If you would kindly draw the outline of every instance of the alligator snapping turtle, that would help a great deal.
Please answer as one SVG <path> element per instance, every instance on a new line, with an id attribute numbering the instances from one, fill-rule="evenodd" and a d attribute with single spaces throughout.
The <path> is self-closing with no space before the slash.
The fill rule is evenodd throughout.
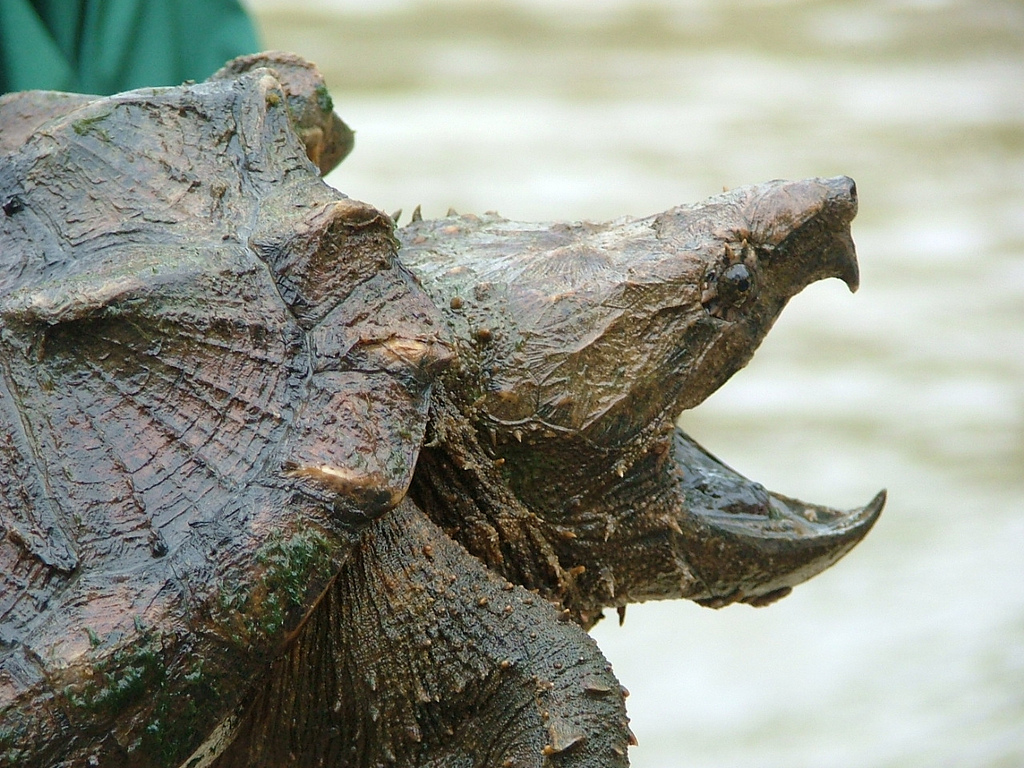
<path id="1" fill-rule="evenodd" d="M 0 468 L 0 764 L 26 766 L 623 766 L 630 741 L 621 688 L 584 628 L 628 602 L 683 597 L 711 606 L 769 603 L 836 561 L 863 537 L 881 511 L 884 496 L 849 514 L 773 494 L 723 465 L 673 425 L 679 411 L 696 405 L 745 364 L 788 299 L 812 281 L 835 275 L 856 289 L 858 274 L 849 227 L 858 203 L 849 178 L 767 183 L 645 218 L 601 224 L 520 224 L 489 215 L 414 221 L 396 232 L 392 218 L 325 185 L 318 175 L 346 153 L 352 134 L 335 118 L 315 69 L 294 57 L 269 55 L 237 60 L 208 82 L 99 98 L 39 93 L 8 96 L 0 106 Z"/>

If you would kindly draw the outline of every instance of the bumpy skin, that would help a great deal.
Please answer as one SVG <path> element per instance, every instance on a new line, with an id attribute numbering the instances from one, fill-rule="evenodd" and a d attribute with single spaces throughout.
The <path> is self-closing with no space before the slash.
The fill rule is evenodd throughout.
<path id="1" fill-rule="evenodd" d="M 626 766 L 626 749 L 632 738 L 627 726 L 622 690 L 593 641 L 544 599 L 504 580 L 468 554 L 408 500 L 372 527 L 289 651 L 272 665 L 267 684 L 260 688 L 232 745 L 216 764 L 220 768 L 260 765 L 431 766 Z"/>
<path id="2" fill-rule="evenodd" d="M 244 73 L 261 68 L 270 68 L 280 83 L 285 95 L 293 127 L 306 149 L 308 157 L 324 175 L 338 165 L 351 151 L 354 145 L 354 133 L 333 110 L 333 101 L 316 66 L 298 56 L 285 52 L 275 51 L 241 56 L 229 62 L 209 79 L 214 80 L 234 80 Z"/>
<path id="3" fill-rule="evenodd" d="M 686 597 L 710 605 L 768 603 L 837 560 L 868 531 L 884 498 L 848 514 L 771 494 L 725 467 L 672 425 L 677 412 L 700 402 L 746 362 L 788 299 L 811 281 L 837 275 L 855 289 L 858 276 L 849 231 L 857 199 L 849 179 L 772 182 L 645 219 L 600 224 L 540 225 L 457 216 L 395 230 L 389 216 L 325 187 L 318 176 L 344 145 L 314 69 L 294 56 L 271 54 L 235 60 L 206 84 L 128 93 L 106 99 L 28 93 L 0 101 L 0 335 L 0 766 L 601 766 L 625 766 L 629 734 L 621 688 L 585 631 L 606 609 L 641 600 Z"/>
<path id="4" fill-rule="evenodd" d="M 398 262 L 390 219 L 369 206 L 346 198 L 323 184 L 293 128 L 284 94 L 272 70 L 258 69 L 234 79 L 153 92 L 139 91 L 89 103 L 46 123 L 0 167 L 0 525 L 0 762 L 13 765 L 176 764 L 194 750 L 206 727 L 230 714 L 267 663 L 280 654 L 345 560 L 361 529 L 405 496 L 422 438 L 432 377 L 450 356 L 436 310 Z"/>
<path id="5" fill-rule="evenodd" d="M 239 57 L 229 62 L 209 79 L 231 81 L 248 72 L 262 68 L 269 68 L 277 80 L 291 119 L 293 129 L 305 146 L 308 158 L 325 174 L 338 165 L 353 149 L 355 133 L 333 112 L 333 103 L 322 77 L 314 65 L 293 54 L 282 52 L 266 52 Z M 46 91 L 31 91 L 0 95 L 0 110 L 3 114 L 3 131 L 0 135 L 0 155 L 17 149 L 46 123 L 97 100 L 97 96 Z M 139 93 L 153 93 L 159 89 L 142 89 Z"/>
<path id="6" fill-rule="evenodd" d="M 747 187 L 643 219 L 567 225 L 511 222 L 496 216 L 452 216 L 436 221 L 414 221 L 400 231 L 403 261 L 417 273 L 445 317 L 459 346 L 458 364 L 442 376 L 433 400 L 429 446 L 420 457 L 412 492 L 429 514 L 492 568 L 563 603 L 585 627 L 600 618 L 602 608 L 646 600 L 685 597 L 715 607 L 738 601 L 761 605 L 785 595 L 794 586 L 829 566 L 861 539 L 882 509 L 884 494 L 849 514 L 771 494 L 722 465 L 673 425 L 676 415 L 702 401 L 747 362 L 790 297 L 814 280 L 839 276 L 855 291 L 859 278 L 849 226 L 858 206 L 853 180 L 841 177 Z"/>

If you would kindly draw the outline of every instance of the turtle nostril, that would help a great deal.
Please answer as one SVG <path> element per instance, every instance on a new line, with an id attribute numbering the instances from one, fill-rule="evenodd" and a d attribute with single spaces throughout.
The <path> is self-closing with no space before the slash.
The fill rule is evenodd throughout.
<path id="1" fill-rule="evenodd" d="M 848 176 L 840 176 L 839 180 L 844 182 L 841 187 L 846 198 L 848 200 L 855 205 L 857 205 L 857 182 Z"/>

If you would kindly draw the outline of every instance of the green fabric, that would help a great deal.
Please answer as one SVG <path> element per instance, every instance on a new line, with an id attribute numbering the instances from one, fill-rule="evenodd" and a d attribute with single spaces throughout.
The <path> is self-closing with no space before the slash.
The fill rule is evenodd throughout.
<path id="1" fill-rule="evenodd" d="M 18 90 L 41 89 L 101 94 L 108 94 L 145 86 L 175 85 L 187 79 L 204 80 L 232 57 L 260 50 L 253 26 L 238 0 L 0 0 L 0 93 Z"/>

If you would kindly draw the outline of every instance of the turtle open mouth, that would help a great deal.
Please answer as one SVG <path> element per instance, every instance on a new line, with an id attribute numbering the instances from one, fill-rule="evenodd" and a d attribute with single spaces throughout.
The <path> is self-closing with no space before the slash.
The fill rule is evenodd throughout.
<path id="1" fill-rule="evenodd" d="M 251 766 L 325 764 L 626 766 L 631 743 L 622 691 L 593 641 L 584 634 L 606 608 L 652 599 L 688 598 L 709 606 L 768 603 L 838 560 L 868 532 L 883 507 L 884 492 L 863 508 L 845 513 L 773 494 L 731 470 L 672 425 L 677 413 L 697 405 L 746 364 L 790 297 L 815 280 L 837 276 L 854 289 L 859 279 L 849 226 L 857 208 L 854 183 L 846 177 L 757 184 L 647 217 L 600 223 L 516 223 L 491 214 L 415 222 L 395 233 L 393 217 L 332 190 L 318 178 L 351 148 L 352 132 L 337 118 L 316 67 L 287 53 L 238 58 L 206 82 L 99 98 L 55 93 L 5 95 L 0 101 L 0 553 L 0 746 L 8 765 Z"/>
<path id="2" fill-rule="evenodd" d="M 787 595 L 792 588 L 830 567 L 867 535 L 883 509 L 887 493 L 881 490 L 867 505 L 846 512 L 805 502 L 769 491 L 731 469 L 678 428 L 673 435 L 672 452 L 675 465 L 683 470 L 677 474 L 685 502 L 679 510 L 679 524 L 690 564 L 707 591 L 707 595 L 692 598 L 701 605 L 718 608 L 739 601 L 760 607 Z"/>
<path id="3" fill-rule="evenodd" d="M 853 548 L 871 529 L 887 500 L 883 490 L 866 505 L 846 512 L 776 494 L 735 472 L 676 426 L 672 439 L 671 454 L 682 500 L 676 511 L 686 559 L 706 594 L 692 599 L 711 608 L 739 602 L 762 606 L 787 595 L 794 586 L 825 570 Z M 814 281 L 834 277 L 842 280 L 853 293 L 859 286 L 859 268 L 849 226 L 858 209 L 857 190 L 852 179 L 841 177 L 796 184 L 774 182 L 776 188 L 753 199 L 748 208 L 749 234 L 735 248 L 726 244 L 724 261 L 701 295 L 707 314 L 726 322 L 721 332 L 741 337 L 765 334 L 787 300 Z M 730 353 L 736 343 L 716 343 L 715 347 Z"/>
<path id="4" fill-rule="evenodd" d="M 459 363 L 442 379 L 454 405 L 473 425 L 494 476 L 492 487 L 505 490 L 501 517 L 520 504 L 523 518 L 540 519 L 558 541 L 550 546 L 561 570 L 549 592 L 575 611 L 585 627 L 598 619 L 601 608 L 654 599 L 690 598 L 710 607 L 737 602 L 765 605 L 834 563 L 866 535 L 883 507 L 884 493 L 861 509 L 844 512 L 770 493 L 717 460 L 672 424 L 679 413 L 697 406 L 746 365 L 789 300 L 809 284 L 827 278 L 841 278 L 853 292 L 859 286 L 859 271 L 850 226 L 858 207 L 856 185 L 850 177 L 765 182 L 641 219 L 550 226 L 508 221 L 492 215 L 414 222 L 400 231 L 403 258 L 442 310 L 459 350 Z M 496 535 L 466 545 L 495 568 L 536 556 L 508 557 L 508 536 Z M 540 586 L 545 578 L 531 575 L 521 582 Z M 499 491 L 480 491 L 473 498 L 485 498 Z"/>

